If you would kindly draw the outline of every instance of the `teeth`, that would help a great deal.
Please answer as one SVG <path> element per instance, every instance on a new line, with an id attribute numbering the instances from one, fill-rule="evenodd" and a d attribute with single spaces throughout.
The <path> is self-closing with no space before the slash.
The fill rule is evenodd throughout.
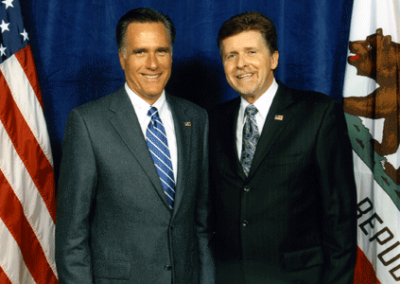
<path id="1" fill-rule="evenodd" d="M 160 75 L 161 74 L 153 75 L 144 75 L 144 74 L 142 75 L 149 79 L 155 79 L 159 77 Z"/>
<path id="2" fill-rule="evenodd" d="M 246 74 L 238 76 L 239 79 L 248 78 L 246 77 L 250 77 L 254 74 Z"/>

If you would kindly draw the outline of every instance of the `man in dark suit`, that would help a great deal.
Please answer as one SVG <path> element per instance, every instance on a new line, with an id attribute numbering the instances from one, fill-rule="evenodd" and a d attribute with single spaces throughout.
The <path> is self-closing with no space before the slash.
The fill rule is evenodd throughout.
<path id="1" fill-rule="evenodd" d="M 212 191 L 215 215 L 215 241 L 216 283 L 268 283 L 272 284 L 289 283 L 318 284 L 352 283 L 356 254 L 356 202 L 351 149 L 344 117 L 340 104 L 331 98 L 320 93 L 294 90 L 275 80 L 274 71 L 278 64 L 277 36 L 275 28 L 270 19 L 257 12 L 247 12 L 233 17 L 223 24 L 218 35 L 218 43 L 227 81 L 241 96 L 224 103 L 210 113 L 210 163 Z"/>
<path id="2" fill-rule="evenodd" d="M 117 26 L 117 40 L 121 66 L 125 72 L 126 84 L 116 92 L 98 100 L 74 109 L 68 118 L 63 145 L 63 154 L 60 171 L 56 237 L 56 259 L 60 284 L 99 284 L 210 283 L 214 283 L 213 262 L 209 247 L 210 232 L 209 228 L 208 175 L 208 117 L 203 109 L 187 101 L 166 94 L 164 88 L 170 78 L 172 61 L 172 49 L 175 38 L 175 30 L 172 22 L 167 16 L 149 8 L 138 8 L 130 11 L 121 18 Z"/>

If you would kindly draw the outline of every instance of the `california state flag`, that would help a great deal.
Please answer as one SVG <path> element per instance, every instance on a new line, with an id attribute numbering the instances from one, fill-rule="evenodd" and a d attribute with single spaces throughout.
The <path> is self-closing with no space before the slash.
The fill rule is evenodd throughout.
<path id="1" fill-rule="evenodd" d="M 400 136 L 400 0 L 354 0 L 351 25 L 349 48 L 345 78 L 343 104 L 353 149 L 355 173 L 358 195 L 358 256 L 354 283 L 383 284 L 400 283 L 400 152 L 399 148 Z"/>

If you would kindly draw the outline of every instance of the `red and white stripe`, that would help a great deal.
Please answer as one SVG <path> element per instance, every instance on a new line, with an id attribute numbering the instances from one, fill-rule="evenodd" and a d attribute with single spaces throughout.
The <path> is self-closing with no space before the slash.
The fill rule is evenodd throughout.
<path id="1" fill-rule="evenodd" d="M 56 214 L 54 176 L 52 157 L 49 138 L 43 112 L 43 105 L 31 49 L 28 45 L 0 64 L 0 209 L 0 283 L 27 284 L 34 283 L 49 284 L 58 283 L 54 257 L 54 237 Z"/>

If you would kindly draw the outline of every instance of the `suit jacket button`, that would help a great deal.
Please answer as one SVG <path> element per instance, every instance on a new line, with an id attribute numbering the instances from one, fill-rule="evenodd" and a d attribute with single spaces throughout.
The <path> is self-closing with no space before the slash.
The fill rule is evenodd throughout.
<path id="1" fill-rule="evenodd" d="M 172 268 L 172 266 L 170 265 L 165 265 L 164 268 L 165 271 L 170 271 Z"/>
<path id="2" fill-rule="evenodd" d="M 250 187 L 246 187 L 248 186 L 244 187 L 244 191 L 247 192 L 251 191 L 250 190 Z"/>
<path id="3" fill-rule="evenodd" d="M 248 225 L 248 222 L 249 221 L 245 220 L 242 222 L 242 226 L 245 227 Z"/>

